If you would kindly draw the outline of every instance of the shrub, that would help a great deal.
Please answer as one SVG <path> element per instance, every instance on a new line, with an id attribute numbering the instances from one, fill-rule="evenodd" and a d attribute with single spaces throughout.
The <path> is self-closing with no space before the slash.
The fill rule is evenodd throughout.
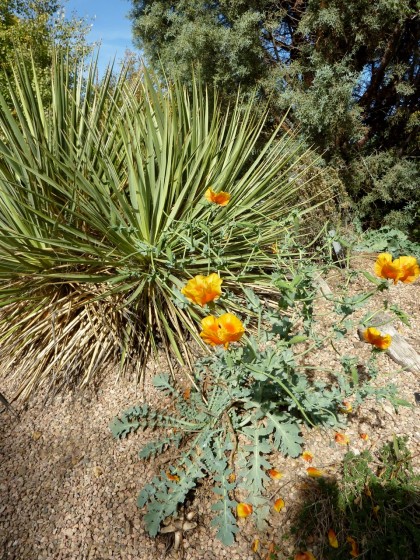
<path id="1" fill-rule="evenodd" d="M 194 275 L 218 272 L 230 290 L 239 294 L 245 285 L 273 292 L 268 278 L 283 253 L 273 254 L 273 244 L 280 248 L 291 226 L 285 223 L 290 212 L 306 202 L 298 199 L 303 172 L 299 163 L 307 156 L 291 133 L 279 137 L 280 126 L 257 151 L 264 120 L 253 116 L 252 103 L 243 109 L 239 101 L 226 112 L 195 83 L 191 95 L 178 83 L 161 83 L 146 70 L 136 79 L 125 83 L 124 72 L 114 81 L 109 72 L 100 84 L 95 83 L 95 63 L 84 73 L 84 63 L 73 68 L 59 52 L 55 57 L 51 77 L 51 105 L 44 105 L 35 68 L 33 80 L 24 62 L 16 66 L 10 92 L 15 109 L 11 110 L 0 95 L 0 304 L 3 310 L 0 327 L 1 355 L 7 369 L 19 366 L 23 398 L 42 385 L 52 389 L 88 383 L 108 360 L 119 360 L 123 372 L 133 363 L 140 375 L 150 355 L 162 344 L 169 359 L 173 354 L 181 364 L 192 364 L 190 338 L 202 345 L 195 326 L 203 312 L 190 306 L 179 290 Z M 227 207 L 205 201 L 204 195 L 208 188 L 231 194 Z M 216 306 L 224 310 L 226 302 L 222 297 Z"/>

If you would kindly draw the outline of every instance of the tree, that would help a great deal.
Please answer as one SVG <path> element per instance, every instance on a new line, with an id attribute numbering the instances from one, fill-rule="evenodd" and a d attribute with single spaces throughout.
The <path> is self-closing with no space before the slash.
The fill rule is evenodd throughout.
<path id="1" fill-rule="evenodd" d="M 0 0 L 0 90 L 4 95 L 8 95 L 7 83 L 15 63 L 17 51 L 23 58 L 32 57 L 36 67 L 45 72 L 44 82 L 49 79 L 49 70 L 51 65 L 53 49 L 58 47 L 68 50 L 70 57 L 78 58 L 87 48 L 86 36 L 89 28 L 85 20 L 75 17 L 65 19 L 61 0 L 34 0 L 30 2 L 23 0 Z"/>
<path id="2" fill-rule="evenodd" d="M 323 154 L 326 161 L 338 168 L 347 187 L 372 225 L 378 225 L 378 217 L 382 223 L 385 215 L 402 227 L 408 227 L 419 216 L 420 194 L 413 186 L 418 179 L 418 168 L 413 158 L 418 155 L 420 114 L 420 67 L 419 62 L 420 24 L 416 0 L 309 0 L 214 1 L 194 0 L 132 0 L 133 33 L 137 44 L 155 66 L 163 65 L 167 74 L 189 80 L 194 67 L 199 67 L 202 78 L 208 83 L 215 82 L 230 96 L 239 84 L 245 91 L 257 87 L 261 97 L 269 99 L 273 116 L 278 117 L 291 106 L 291 118 Z M 395 198 L 389 188 L 390 177 L 398 178 L 399 197 Z"/>

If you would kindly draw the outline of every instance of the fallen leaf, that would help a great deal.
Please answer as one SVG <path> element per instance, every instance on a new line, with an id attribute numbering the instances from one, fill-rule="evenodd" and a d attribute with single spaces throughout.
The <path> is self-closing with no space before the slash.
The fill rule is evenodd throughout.
<path id="1" fill-rule="evenodd" d="M 42 435 L 42 432 L 37 431 L 33 431 L 35 432 L 32 432 L 31 436 L 34 441 L 36 441 L 40 439 Z"/>
<path id="2" fill-rule="evenodd" d="M 185 400 L 189 400 L 191 393 L 191 386 L 187 388 L 183 393 L 183 397 Z"/>
<path id="3" fill-rule="evenodd" d="M 237 504 L 237 514 L 239 518 L 245 518 L 249 516 L 253 512 L 253 508 L 251 504 L 243 503 L 242 502 Z"/>
<path id="4" fill-rule="evenodd" d="M 281 498 L 280 498 L 276 500 L 273 506 L 273 507 L 275 510 L 275 511 L 279 512 L 285 507 L 285 503 L 283 499 Z"/>
<path id="5" fill-rule="evenodd" d="M 307 471 L 307 473 L 310 477 L 317 478 L 324 476 L 324 472 L 323 471 L 313 467 L 310 467 L 306 469 Z"/>
<path id="6" fill-rule="evenodd" d="M 331 528 L 328 532 L 328 538 L 330 546 L 334 548 L 338 548 L 339 544 L 338 543 L 337 537 L 335 531 L 332 529 Z"/>
<path id="7" fill-rule="evenodd" d="M 371 491 L 369 487 L 367 486 L 365 486 L 364 491 L 365 495 L 369 497 L 371 497 L 372 493 L 371 495 Z"/>
<path id="8" fill-rule="evenodd" d="M 307 462 L 312 463 L 313 458 L 313 454 L 312 453 L 308 451 L 304 451 L 302 454 L 302 459 L 306 461 Z"/>
<path id="9" fill-rule="evenodd" d="M 232 483 L 236 481 L 236 477 L 235 473 L 231 473 L 228 477 L 228 482 Z"/>
<path id="10" fill-rule="evenodd" d="M 340 433 L 336 433 L 335 436 L 335 442 L 341 445 L 348 445 L 350 442 L 349 438 L 344 434 Z"/>
<path id="11" fill-rule="evenodd" d="M 297 553 L 294 558 L 294 560 L 316 560 L 314 556 L 311 551 L 307 551 L 305 552 Z"/>
<path id="12" fill-rule="evenodd" d="M 280 479 L 283 477 L 283 474 L 279 471 L 276 469 L 269 469 L 267 472 L 271 478 L 279 480 Z"/>

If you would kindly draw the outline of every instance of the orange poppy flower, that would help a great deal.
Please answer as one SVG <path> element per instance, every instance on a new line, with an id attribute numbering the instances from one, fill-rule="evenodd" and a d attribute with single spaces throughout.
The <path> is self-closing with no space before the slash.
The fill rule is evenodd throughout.
<path id="1" fill-rule="evenodd" d="M 220 206 L 226 206 L 229 202 L 231 196 L 228 192 L 221 191 L 217 193 L 212 189 L 208 188 L 205 193 L 205 197 L 208 202 L 214 203 L 219 205 Z"/>
<path id="2" fill-rule="evenodd" d="M 228 347 L 229 343 L 239 341 L 245 331 L 242 322 L 234 315 L 230 313 L 226 313 L 221 315 L 218 320 L 220 331 L 219 337 L 223 342 L 226 348 Z"/>
<path id="3" fill-rule="evenodd" d="M 271 478 L 279 480 L 280 479 L 283 477 L 282 473 L 276 469 L 269 469 L 267 472 Z"/>
<path id="4" fill-rule="evenodd" d="M 240 518 L 245 518 L 249 516 L 253 512 L 253 508 L 251 504 L 243 503 L 242 502 L 237 504 L 237 516 Z"/>
<path id="5" fill-rule="evenodd" d="M 312 553 L 313 552 L 307 551 L 305 552 L 298 553 L 294 556 L 294 560 L 316 560 L 316 559 Z"/>
<path id="6" fill-rule="evenodd" d="M 334 548 L 338 548 L 339 545 L 335 531 L 332 529 L 331 528 L 328 532 L 328 538 L 330 546 Z"/>
<path id="7" fill-rule="evenodd" d="M 306 461 L 307 462 L 312 463 L 313 458 L 313 454 L 312 453 L 308 451 L 304 451 L 302 454 L 302 459 Z"/>
<path id="8" fill-rule="evenodd" d="M 358 546 L 354 538 L 350 537 L 347 537 L 347 542 L 351 545 L 351 549 L 350 554 L 352 557 L 356 557 L 359 555 L 359 551 Z"/>
<path id="9" fill-rule="evenodd" d="M 218 318 L 211 316 L 206 317 L 201 321 L 202 331 L 200 334 L 201 338 L 207 343 L 213 346 L 218 345 L 224 345 L 226 349 L 231 342 L 239 341 L 245 331 L 242 322 L 234 315 L 230 313 L 225 313 Z"/>
<path id="10" fill-rule="evenodd" d="M 415 257 L 407 256 L 401 256 L 393 262 L 394 266 L 399 267 L 401 271 L 398 280 L 404 283 L 411 283 L 415 281 L 420 275 L 420 268 Z"/>
<path id="11" fill-rule="evenodd" d="M 215 272 L 207 276 L 198 275 L 188 281 L 185 287 L 181 291 L 187 299 L 196 304 L 202 306 L 219 298 L 221 294 L 221 288 L 222 280 Z"/>
<path id="12" fill-rule="evenodd" d="M 207 316 L 201 320 L 202 332 L 200 332 L 200 337 L 208 344 L 212 345 L 212 346 L 225 344 L 220 338 L 219 335 L 219 324 L 217 318 L 213 316 Z"/>
<path id="13" fill-rule="evenodd" d="M 360 433 L 359 435 L 361 439 L 365 440 L 363 441 L 368 441 L 369 437 L 369 435 L 365 433 Z"/>
<path id="14" fill-rule="evenodd" d="M 273 506 L 276 512 L 280 512 L 285 506 L 285 503 L 283 499 L 281 498 L 280 498 L 276 500 Z"/>
<path id="15" fill-rule="evenodd" d="M 389 334 L 381 335 L 380 331 L 374 327 L 369 327 L 363 332 L 363 336 L 364 340 L 377 348 L 382 350 L 386 350 L 391 344 L 392 337 Z"/>
<path id="16" fill-rule="evenodd" d="M 397 283 L 401 273 L 401 268 L 393 262 L 391 253 L 382 253 L 378 255 L 378 256 L 374 266 L 374 270 L 376 275 L 382 278 L 386 279 L 390 279 L 394 280 L 394 284 Z"/>
<path id="17" fill-rule="evenodd" d="M 344 434 L 340 433 L 336 433 L 334 438 L 336 443 L 343 445 L 348 445 L 350 442 L 349 437 Z"/>
<path id="18" fill-rule="evenodd" d="M 307 467 L 307 473 L 310 477 L 314 478 L 318 478 L 324 476 L 324 475 L 323 471 L 313 467 L 309 467 L 308 469 Z"/>

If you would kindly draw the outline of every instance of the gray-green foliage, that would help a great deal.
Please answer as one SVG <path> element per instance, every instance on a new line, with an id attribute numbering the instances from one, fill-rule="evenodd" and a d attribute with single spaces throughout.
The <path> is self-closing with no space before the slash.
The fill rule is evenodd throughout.
<path id="1" fill-rule="evenodd" d="M 212 507 L 215 514 L 211 524 L 218 528 L 218 536 L 224 544 L 231 545 L 238 530 L 233 512 L 237 503 L 236 490 L 246 493 L 246 502 L 252 504 L 254 518 L 259 528 L 264 529 L 271 506 L 266 491 L 271 454 L 277 452 L 297 458 L 302 450 L 301 424 L 323 426 L 327 428 L 342 427 L 347 420 L 342 408 L 342 401 L 351 397 L 355 409 L 368 396 L 391 399 L 395 406 L 406 403 L 398 400 L 394 386 L 376 390 L 371 384 L 377 373 L 374 355 L 363 367 L 363 377 L 358 371 L 360 364 L 354 356 L 343 357 L 341 369 L 331 373 L 328 380 L 311 380 L 304 363 L 300 360 L 302 343 L 310 341 L 312 345 L 306 352 L 343 336 L 333 329 L 330 333 L 317 334 L 312 314 L 306 309 L 315 296 L 314 266 L 301 265 L 296 282 L 290 282 L 276 274 L 274 280 L 282 291 L 281 308 L 288 308 L 292 319 L 269 308 L 252 291 L 246 290 L 249 303 L 259 318 L 259 334 L 248 338 L 246 345 L 215 352 L 196 363 L 194 373 L 195 385 L 188 397 L 170 382 L 168 374 L 155 377 L 154 384 L 171 401 L 171 414 L 163 408 L 158 411 L 145 404 L 130 409 L 112 422 L 111 429 L 114 437 L 122 437 L 141 428 L 160 429 L 159 438 L 145 445 L 140 452 L 140 458 L 145 459 L 173 445 L 182 452 L 176 459 L 168 458 L 168 467 L 156 475 L 140 492 L 138 506 L 146 508 L 145 523 L 150 535 L 155 537 L 163 520 L 174 513 L 198 480 L 207 477 L 212 481 L 216 500 Z M 351 328 L 349 317 L 359 306 L 346 304 L 343 309 L 337 306 L 342 318 L 337 322 L 347 321 L 347 327 Z M 296 314 L 307 321 L 300 333 L 291 327 Z"/>

